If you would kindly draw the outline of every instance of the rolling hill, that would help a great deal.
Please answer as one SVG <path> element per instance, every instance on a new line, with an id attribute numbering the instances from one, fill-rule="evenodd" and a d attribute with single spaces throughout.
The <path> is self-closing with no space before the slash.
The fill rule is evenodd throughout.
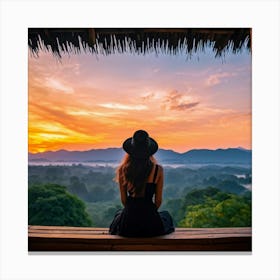
<path id="1" fill-rule="evenodd" d="M 218 149 L 214 150 L 204 149 L 194 149 L 184 153 L 178 153 L 172 150 L 159 149 L 155 156 L 159 162 L 168 163 L 190 163 L 213 164 L 217 163 L 220 164 L 251 164 L 252 158 L 252 151 L 241 148 L 230 148 L 226 149 Z M 86 151 L 68 151 L 66 150 L 50 151 L 39 153 L 29 153 L 28 156 L 30 162 L 35 161 L 48 161 L 53 162 L 57 161 L 74 162 L 117 162 L 121 161 L 125 153 L 121 148 L 109 148 L 107 149 L 94 149 Z"/>

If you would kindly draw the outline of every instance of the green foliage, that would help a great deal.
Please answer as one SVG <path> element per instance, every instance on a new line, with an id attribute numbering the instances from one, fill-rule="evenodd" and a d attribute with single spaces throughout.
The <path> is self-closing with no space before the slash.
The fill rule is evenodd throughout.
<path id="1" fill-rule="evenodd" d="M 121 206 L 119 201 L 115 202 L 91 202 L 87 203 L 87 210 L 90 215 L 94 221 L 96 226 L 99 227 L 109 227 L 112 221 L 117 210 L 118 210 L 123 207 Z"/>
<path id="2" fill-rule="evenodd" d="M 202 189 L 195 189 L 191 191 L 185 196 L 184 201 L 183 203 L 185 207 L 192 205 L 201 204 L 199 203 L 204 203 L 207 197 L 217 197 L 215 196 L 219 195 L 219 191 L 217 188 L 209 187 L 208 188 Z"/>
<path id="3" fill-rule="evenodd" d="M 76 195 L 81 199 L 86 202 L 112 201 L 119 197 L 118 194 L 118 188 L 116 183 L 113 179 L 115 175 L 115 169 L 108 167 L 94 167 L 80 165 L 64 166 L 29 166 L 29 186 L 37 184 L 56 184 L 65 186 L 70 193 Z"/>
<path id="4" fill-rule="evenodd" d="M 92 222 L 88 214 L 85 209 L 85 205 L 84 202 L 74 195 L 68 193 L 65 187 L 55 184 L 47 184 L 43 185 L 35 185 L 30 187 L 28 191 L 28 223 L 31 225 L 46 225 L 69 226 L 91 226 Z"/>
<path id="5" fill-rule="evenodd" d="M 218 188 L 223 191 L 232 193 L 236 194 L 240 194 L 247 190 L 246 189 L 235 181 L 229 180 L 224 180 L 217 184 L 217 186 Z"/>
<path id="6" fill-rule="evenodd" d="M 197 215 L 198 219 L 202 219 L 201 224 L 195 224 L 203 227 L 208 224 L 218 224 L 222 226 L 231 226 L 251 223 L 251 192 L 241 185 L 246 184 L 251 184 L 251 168 L 235 167 L 204 166 L 192 169 L 185 167 L 173 168 L 165 167 L 164 172 L 165 176 L 163 194 L 163 203 L 160 210 L 168 210 L 172 216 L 176 227 L 185 225 L 185 218 Z M 29 166 L 28 174 L 30 203 L 29 204 L 29 223 L 42 224 L 43 220 L 49 224 L 56 225 L 67 222 L 71 226 L 75 225 L 70 218 L 66 219 L 66 213 L 71 211 L 72 203 L 68 202 L 70 196 L 81 201 L 85 210 L 93 221 L 95 227 L 109 227 L 115 213 L 121 207 L 118 185 L 113 179 L 115 175 L 115 168 L 108 166 L 90 166 L 79 164 L 72 165 L 42 166 Z M 43 191 L 38 187 L 51 184 L 52 188 L 48 187 Z M 214 222 L 215 215 L 220 218 Z M 224 210 L 225 219 L 221 215 Z M 64 198 L 67 192 L 68 199 Z M 189 227 L 191 222 L 187 219 Z M 35 184 L 38 188 L 34 189 Z M 232 208 L 229 212 L 228 208 Z"/>
<path id="7" fill-rule="evenodd" d="M 183 218 L 185 214 L 185 209 L 183 206 L 183 200 L 178 198 L 176 199 L 167 199 L 163 201 L 163 206 L 162 204 L 161 209 L 166 210 L 168 210 L 171 215 L 173 219 L 174 224 L 177 225 L 179 221 L 181 221 Z"/>
<path id="8" fill-rule="evenodd" d="M 69 192 L 75 195 L 76 195 L 84 200 L 87 200 L 88 194 L 88 192 L 86 186 L 83 182 L 80 182 L 80 179 L 76 176 L 71 176 L 70 179 L 70 185 L 69 183 L 68 188 Z"/>
<path id="9" fill-rule="evenodd" d="M 94 186 L 90 188 L 87 199 L 85 199 L 89 202 L 113 201 L 116 197 L 117 188 L 96 186 Z"/>
<path id="10" fill-rule="evenodd" d="M 207 193 L 209 194 L 206 196 L 201 196 L 196 202 L 191 204 L 186 207 L 186 216 L 179 222 L 179 226 L 184 227 L 196 227 L 200 228 L 209 227 L 247 227 L 251 226 L 251 202 L 248 197 L 231 194 L 220 192 L 215 192 L 214 189 L 205 190 L 197 191 L 193 192 L 198 195 L 201 191 L 201 195 Z"/>

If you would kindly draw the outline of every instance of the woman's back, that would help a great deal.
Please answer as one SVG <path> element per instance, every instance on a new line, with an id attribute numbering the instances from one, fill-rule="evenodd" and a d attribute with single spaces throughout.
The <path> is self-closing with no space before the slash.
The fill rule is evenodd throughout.
<path id="1" fill-rule="evenodd" d="M 118 170 L 118 178 L 121 197 L 124 209 L 118 211 L 110 227 L 110 233 L 131 237 L 143 237 L 163 235 L 174 231 L 172 219 L 167 211 L 159 212 L 157 210 L 160 206 L 162 197 L 163 179 L 163 171 L 162 167 L 154 162 L 151 156 L 157 151 L 158 147 L 155 141 L 151 138 L 149 138 L 147 133 L 142 131 L 137 131 L 134 135 L 140 135 L 142 140 L 137 142 L 137 138 L 130 138 L 125 141 L 123 145 L 124 149 L 128 154 Z M 139 142 L 143 143 L 143 145 L 139 145 Z"/>
<path id="2" fill-rule="evenodd" d="M 158 165 L 156 165 L 153 171 L 154 175 L 153 181 L 145 184 L 144 191 L 144 195 L 132 197 L 134 196 L 129 195 L 123 214 L 123 224 L 120 230 L 120 234 L 124 236 L 153 236 L 160 235 L 164 233 L 163 225 L 155 204 L 154 205 L 153 198 L 155 193 L 156 185 L 156 178 L 158 167 Z"/>
<path id="3" fill-rule="evenodd" d="M 144 197 L 148 199 L 148 198 L 152 200 L 156 190 L 156 182 L 160 166 L 157 164 L 153 164 L 153 167 L 147 179 L 147 181 L 144 186 L 140 193 L 136 194 L 132 191 L 128 190 L 129 196 L 134 197 Z"/>

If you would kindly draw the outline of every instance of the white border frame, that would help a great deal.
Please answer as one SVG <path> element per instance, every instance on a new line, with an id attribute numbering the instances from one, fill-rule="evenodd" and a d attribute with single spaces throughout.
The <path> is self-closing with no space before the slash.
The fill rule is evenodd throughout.
<path id="1" fill-rule="evenodd" d="M 279 146 L 279 33 L 279 4 L 278 0 L 210 1 L 144 1 L 140 2 L 92 1 L 31 1 L 1 0 L 0 16 L 1 38 L 1 145 L 0 240 L 0 279 L 7 279 L 138 279 L 256 279 L 280 279 L 279 258 Z M 162 27 L 253 27 L 253 33 L 253 208 L 253 253 L 245 255 L 237 254 L 118 254 L 61 254 L 29 255 L 27 249 L 27 74 L 28 51 L 27 46 L 27 27 L 58 27 L 89 27 L 93 26 L 112 27 Z"/>

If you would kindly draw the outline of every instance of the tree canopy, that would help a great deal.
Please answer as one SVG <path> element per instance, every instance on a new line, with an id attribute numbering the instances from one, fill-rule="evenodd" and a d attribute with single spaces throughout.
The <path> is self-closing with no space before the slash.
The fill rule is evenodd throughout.
<path id="1" fill-rule="evenodd" d="M 240 196 L 233 194 L 221 192 L 213 188 L 208 188 L 203 190 L 195 190 L 185 197 L 185 202 L 192 201 L 192 203 L 186 203 L 185 213 L 185 217 L 180 221 L 179 226 L 184 227 L 221 227 L 251 227 L 251 201 L 249 196 Z"/>
<path id="2" fill-rule="evenodd" d="M 60 185 L 54 184 L 47 184 L 43 185 L 35 185 L 30 187 L 28 191 L 28 223 L 31 225 L 46 225 L 69 226 L 91 226 L 92 224 L 90 217 L 86 211 L 85 203 L 76 196 L 67 192 L 66 187 Z"/>

